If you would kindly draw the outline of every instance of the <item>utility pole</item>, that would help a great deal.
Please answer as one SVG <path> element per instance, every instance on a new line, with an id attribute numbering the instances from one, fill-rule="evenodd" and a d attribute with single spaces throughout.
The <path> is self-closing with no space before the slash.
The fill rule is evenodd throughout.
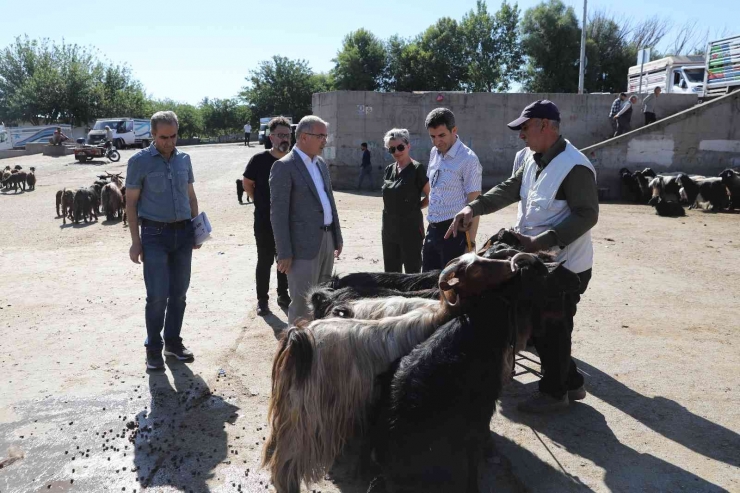
<path id="1" fill-rule="evenodd" d="M 586 35 L 587 13 L 587 0 L 584 0 L 583 10 L 582 29 L 581 39 L 580 62 L 579 73 L 578 94 L 584 94 L 584 87 L 586 56 Z"/>

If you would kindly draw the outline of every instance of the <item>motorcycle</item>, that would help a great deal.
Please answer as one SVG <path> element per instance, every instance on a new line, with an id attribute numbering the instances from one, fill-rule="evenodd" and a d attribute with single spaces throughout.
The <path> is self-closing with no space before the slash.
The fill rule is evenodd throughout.
<path id="1" fill-rule="evenodd" d="M 89 161 L 97 157 L 104 157 L 113 162 L 118 162 L 120 159 L 120 154 L 112 143 L 104 143 L 106 144 L 92 145 L 83 144 L 77 146 L 74 151 L 75 159 L 82 163 Z"/>

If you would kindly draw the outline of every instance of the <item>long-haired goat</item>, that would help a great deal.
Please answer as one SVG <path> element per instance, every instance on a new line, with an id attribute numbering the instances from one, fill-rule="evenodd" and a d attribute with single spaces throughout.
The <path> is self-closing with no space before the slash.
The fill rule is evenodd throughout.
<path id="1" fill-rule="evenodd" d="M 740 175 L 737 171 L 730 169 L 726 169 L 719 175 L 724 185 L 726 186 L 730 193 L 730 199 L 729 210 L 733 210 L 737 207 L 740 207 Z"/>
<path id="2" fill-rule="evenodd" d="M 26 177 L 26 181 L 28 185 L 28 190 L 30 191 L 35 190 L 36 179 L 35 172 L 35 167 L 30 167 L 30 172 L 28 173 Z"/>
<path id="3" fill-rule="evenodd" d="M 727 194 L 727 189 L 721 177 L 713 178 L 696 179 L 682 173 L 677 176 L 678 183 L 684 188 L 690 205 L 689 209 L 700 207 L 702 203 L 709 203 L 709 210 L 717 212 L 726 208 L 729 204 L 729 198 Z"/>
<path id="4" fill-rule="evenodd" d="M 102 198 L 101 202 L 108 221 L 112 221 L 116 217 L 121 218 L 123 214 L 123 198 L 120 189 L 113 183 L 108 183 L 102 189 Z"/>
<path id="5" fill-rule="evenodd" d="M 366 413 L 374 395 L 376 378 L 442 325 L 460 313 L 459 296 L 469 296 L 512 278 L 519 267 L 512 261 L 484 259 L 473 254 L 468 254 L 457 259 L 439 281 L 442 291 L 441 302 L 414 310 L 403 315 L 373 320 L 334 318 L 315 320 L 308 325 L 288 329 L 283 335 L 273 362 L 272 393 L 268 409 L 270 434 L 263 451 L 263 465 L 269 470 L 278 493 L 298 493 L 301 480 L 309 483 L 320 480 L 356 429 L 365 425 Z"/>

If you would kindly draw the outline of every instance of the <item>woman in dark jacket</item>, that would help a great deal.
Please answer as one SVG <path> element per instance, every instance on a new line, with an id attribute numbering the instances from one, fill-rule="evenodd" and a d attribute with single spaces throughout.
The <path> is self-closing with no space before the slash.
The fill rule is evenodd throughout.
<path id="1" fill-rule="evenodd" d="M 385 134 L 384 141 L 387 150 L 396 160 L 385 168 L 382 192 L 384 205 L 382 229 L 382 240 L 385 272 L 397 272 L 416 273 L 421 271 L 424 231 L 422 209 L 427 207 L 430 187 L 425 167 L 409 157 L 410 146 L 409 132 L 405 129 L 392 129 Z"/>

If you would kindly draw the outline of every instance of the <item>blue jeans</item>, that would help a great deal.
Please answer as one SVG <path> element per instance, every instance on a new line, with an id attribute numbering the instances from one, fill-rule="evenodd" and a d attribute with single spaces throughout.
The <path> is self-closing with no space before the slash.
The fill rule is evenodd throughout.
<path id="1" fill-rule="evenodd" d="M 359 191 L 366 177 L 370 184 L 370 190 L 373 189 L 372 170 L 371 166 L 367 165 L 369 166 L 362 167 L 360 172 L 359 181 L 357 188 Z"/>
<path id="2" fill-rule="evenodd" d="M 186 294 L 190 283 L 191 263 L 194 240 L 193 228 L 189 226 L 182 229 L 174 229 L 142 226 L 141 231 L 144 277 L 147 293 L 145 315 L 147 334 L 145 345 L 148 349 L 161 350 L 164 344 L 160 333 L 164 327 L 164 341 L 179 341 L 186 303 Z"/>

